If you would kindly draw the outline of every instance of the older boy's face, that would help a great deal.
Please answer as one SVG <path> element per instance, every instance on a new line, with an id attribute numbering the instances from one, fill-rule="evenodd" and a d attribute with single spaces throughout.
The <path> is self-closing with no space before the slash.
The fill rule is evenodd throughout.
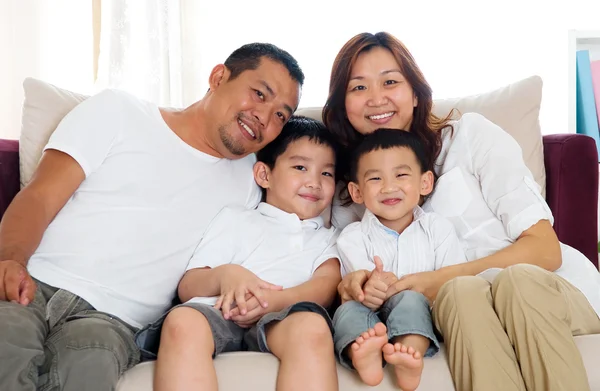
<path id="1" fill-rule="evenodd" d="M 408 222 L 412 221 L 413 210 L 419 203 L 421 195 L 427 195 L 431 190 L 431 181 L 427 183 L 427 177 L 432 178 L 431 172 L 423 174 L 413 151 L 405 147 L 399 147 L 372 151 L 361 157 L 358 167 L 357 177 L 358 183 L 348 185 L 355 188 L 354 192 L 350 188 L 350 193 L 355 202 L 364 203 L 367 209 L 377 216 L 383 224 L 389 227 L 395 227 L 394 222 Z"/>
<path id="2" fill-rule="evenodd" d="M 210 108 L 209 112 L 213 123 L 217 128 L 219 141 L 217 148 L 222 155 L 227 158 L 239 158 L 259 150 L 274 139 L 281 131 L 283 126 L 295 110 L 299 102 L 300 92 L 300 86 L 298 82 L 292 79 L 287 68 L 281 64 L 266 58 L 262 58 L 259 67 L 254 70 L 247 70 L 241 73 L 233 80 L 226 80 L 211 89 L 212 93 Z M 225 79 L 230 73 L 227 69 Z"/>
<path id="3" fill-rule="evenodd" d="M 310 141 L 306 136 L 291 143 L 283 154 L 279 156 L 270 174 L 266 202 L 290 213 L 294 213 L 301 219 L 313 218 L 319 216 L 331 203 L 335 190 L 335 155 L 330 147 Z"/>

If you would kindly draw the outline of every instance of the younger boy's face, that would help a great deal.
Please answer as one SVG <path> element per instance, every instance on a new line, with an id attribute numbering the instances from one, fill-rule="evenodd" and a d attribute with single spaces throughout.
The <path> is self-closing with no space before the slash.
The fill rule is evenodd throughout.
<path id="1" fill-rule="evenodd" d="M 377 216 L 384 225 L 392 227 L 401 222 L 408 223 L 412 222 L 413 209 L 419 204 L 421 196 L 429 194 L 432 190 L 433 184 L 433 175 L 431 171 L 422 173 L 416 157 L 413 151 L 405 147 L 389 148 L 369 152 L 361 157 L 358 166 L 357 175 L 358 183 L 350 182 L 349 191 L 354 203 L 364 203 L 367 209 Z M 408 224 L 400 224 L 404 227 Z"/>
<path id="2" fill-rule="evenodd" d="M 294 213 L 301 219 L 307 219 L 319 216 L 331 203 L 335 190 L 335 158 L 333 150 L 326 145 L 322 145 L 303 137 L 289 144 L 286 151 L 278 157 L 272 170 L 259 161 L 255 169 L 255 179 L 260 186 L 266 189 L 266 202 L 289 213 Z"/>

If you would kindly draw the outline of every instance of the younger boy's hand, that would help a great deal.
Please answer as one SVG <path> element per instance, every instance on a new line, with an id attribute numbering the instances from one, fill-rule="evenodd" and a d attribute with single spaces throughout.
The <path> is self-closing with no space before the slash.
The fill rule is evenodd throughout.
<path id="1" fill-rule="evenodd" d="M 221 310 L 225 319 L 230 319 L 231 307 L 234 301 L 241 314 L 245 315 L 247 311 L 246 298 L 246 294 L 252 294 L 263 308 L 268 307 L 268 301 L 266 298 L 265 293 L 270 290 L 279 290 L 284 289 L 280 286 L 274 285 L 259 278 L 253 273 L 244 267 L 237 265 L 230 264 L 217 267 L 220 269 L 219 280 L 220 278 L 221 293 L 214 307 Z"/>
<path id="2" fill-rule="evenodd" d="M 387 272 L 383 272 L 383 264 L 379 256 L 375 256 L 374 260 L 375 262 L 375 268 L 366 282 L 363 289 L 365 294 L 365 297 L 362 304 L 374 311 L 380 308 L 386 299 L 387 297 L 387 290 L 397 277 L 393 273 Z"/>

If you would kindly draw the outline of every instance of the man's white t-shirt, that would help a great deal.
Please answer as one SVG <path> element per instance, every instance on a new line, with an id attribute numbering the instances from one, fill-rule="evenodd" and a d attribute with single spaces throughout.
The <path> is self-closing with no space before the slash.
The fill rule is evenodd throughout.
<path id="1" fill-rule="evenodd" d="M 336 241 L 339 231 L 334 228 L 324 228 L 322 217 L 300 220 L 297 215 L 288 213 L 266 203 L 260 203 L 255 211 L 236 207 L 227 207 L 212 221 L 186 270 L 207 267 L 213 268 L 227 264 L 235 264 L 243 266 L 265 281 L 281 286 L 285 289 L 299 285 L 310 280 L 314 271 L 330 258 L 339 258 L 336 245 Z M 197 297 L 189 300 L 190 302 L 214 305 L 218 297 Z"/>
<path id="2" fill-rule="evenodd" d="M 170 305 L 176 293 L 177 286 L 209 223 L 222 208 L 230 204 L 253 209 L 260 202 L 261 193 L 253 178 L 252 169 L 255 159 L 254 154 L 238 160 L 219 159 L 199 151 L 184 142 L 166 125 L 157 106 L 117 90 L 105 90 L 81 103 L 66 116 L 51 137 L 45 149 L 59 150 L 75 158 L 85 173 L 85 179 L 46 230 L 39 246 L 29 262 L 28 269 L 32 276 L 52 286 L 67 290 L 80 296 L 97 309 L 114 315 L 133 326 L 140 327 L 158 318 Z"/>

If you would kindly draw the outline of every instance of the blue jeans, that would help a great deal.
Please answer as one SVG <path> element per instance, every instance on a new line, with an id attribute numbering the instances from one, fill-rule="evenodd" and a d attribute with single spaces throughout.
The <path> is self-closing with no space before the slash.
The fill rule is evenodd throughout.
<path id="1" fill-rule="evenodd" d="M 436 354 L 439 350 L 439 343 L 434 330 L 429 303 L 425 296 L 417 292 L 407 290 L 390 297 L 376 313 L 357 301 L 347 302 L 340 306 L 335 313 L 333 320 L 334 328 L 334 344 L 336 354 L 341 364 L 349 369 L 353 369 L 352 363 L 346 353 L 346 348 L 365 331 L 374 327 L 376 323 L 381 322 L 386 325 L 389 340 L 399 336 L 415 334 L 424 336 L 430 340 L 430 345 L 425 356 L 430 357 Z"/>

